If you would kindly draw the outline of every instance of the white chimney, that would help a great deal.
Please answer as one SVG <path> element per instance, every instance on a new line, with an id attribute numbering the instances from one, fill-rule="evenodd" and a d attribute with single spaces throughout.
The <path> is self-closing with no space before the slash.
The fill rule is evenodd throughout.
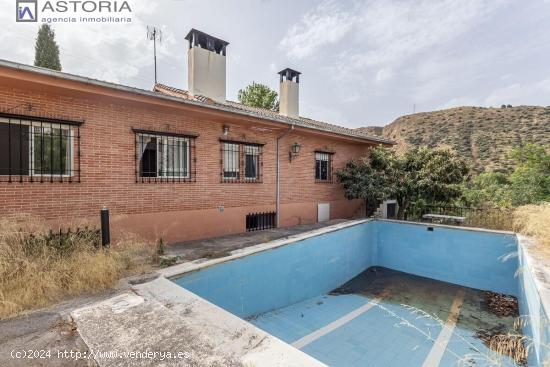
<path id="1" fill-rule="evenodd" d="M 299 117 L 299 78 L 300 72 L 287 68 L 279 72 L 280 78 L 280 90 L 279 113 L 282 115 L 294 118 Z"/>
<path id="2" fill-rule="evenodd" d="M 192 28 L 185 39 L 189 41 L 188 60 L 188 90 L 193 96 L 200 95 L 210 98 L 217 102 L 226 102 L 226 47 L 229 43 Z"/>

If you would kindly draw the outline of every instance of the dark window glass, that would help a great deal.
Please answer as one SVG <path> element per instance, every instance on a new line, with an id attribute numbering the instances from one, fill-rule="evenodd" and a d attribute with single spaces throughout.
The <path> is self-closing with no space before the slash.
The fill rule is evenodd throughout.
<path id="1" fill-rule="evenodd" d="M 318 152 L 315 154 L 316 158 L 316 163 L 315 165 L 316 169 L 315 176 L 316 180 L 321 181 L 331 181 L 331 153 L 324 153 Z"/>
<path id="2" fill-rule="evenodd" d="M 10 120 L 6 122 L 0 120 L 0 175 L 7 175 L 36 176 L 45 175 L 49 176 L 72 175 L 72 168 L 74 155 L 72 151 L 72 143 L 73 139 L 72 128 L 65 125 L 25 121 Z"/>
<path id="3" fill-rule="evenodd" d="M 29 175 L 29 125 L 20 125 L 16 123 L 0 123 L 0 175 Z"/>
<path id="4" fill-rule="evenodd" d="M 221 142 L 222 158 L 222 174 L 221 172 L 222 182 L 261 182 L 261 164 L 262 149 L 261 145 L 253 145 L 236 142 Z"/>
<path id="5" fill-rule="evenodd" d="M 157 139 L 153 137 L 145 136 L 141 135 L 140 138 L 141 146 L 142 150 L 140 160 L 140 165 L 141 169 L 140 176 L 143 177 L 157 177 Z"/>
<path id="6" fill-rule="evenodd" d="M 248 179 L 257 179 L 259 175 L 259 146 L 245 146 L 245 177 Z"/>

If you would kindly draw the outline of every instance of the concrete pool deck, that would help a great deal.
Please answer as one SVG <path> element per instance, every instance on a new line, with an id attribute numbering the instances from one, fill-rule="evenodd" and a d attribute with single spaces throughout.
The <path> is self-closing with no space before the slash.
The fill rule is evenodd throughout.
<path id="1" fill-rule="evenodd" d="M 304 232 L 302 228 L 295 229 L 276 240 L 235 250 L 229 256 L 206 261 L 201 259 L 158 270 L 158 278 L 139 284 L 133 285 L 131 291 L 96 304 L 73 311 L 71 315 L 78 327 L 78 332 L 90 350 L 102 352 L 93 357 L 99 366 L 146 366 L 152 363 L 150 358 L 141 358 L 145 352 L 159 353 L 154 361 L 169 365 L 224 366 L 286 366 L 293 367 L 325 365 L 297 349 L 170 281 L 169 277 L 289 244 L 301 239 L 309 238 L 362 223 L 368 220 L 359 220 L 317 225 L 315 229 Z M 161 353 L 174 355 L 178 352 L 188 353 L 181 357 L 159 361 Z M 126 354 L 122 358 L 112 358 L 113 353 L 119 356 L 125 352 L 141 353 L 132 357 Z"/>
<path id="2" fill-rule="evenodd" d="M 272 241 L 290 237 L 314 230 L 349 221 L 344 219 L 335 219 L 325 222 L 316 223 L 287 227 L 270 229 L 259 231 L 255 231 L 225 236 L 206 239 L 189 241 L 168 245 L 165 250 L 165 258 L 176 258 L 176 260 L 191 261 L 206 258 L 216 258 L 228 256 L 230 252 Z"/>
<path id="3" fill-rule="evenodd" d="M 75 311 L 71 314 L 82 338 L 90 350 L 108 352 L 177 352 L 187 352 L 184 358 L 163 360 L 161 365 L 278 366 L 320 366 L 325 365 L 287 343 L 171 282 L 168 278 L 202 269 L 260 252 L 277 248 L 304 239 L 369 221 L 361 220 L 342 223 L 234 251 L 227 257 L 204 261 L 195 261 L 181 264 L 158 271 L 158 278 L 148 282 L 134 285 L 130 291 L 111 299 Z M 543 307 L 547 307 L 550 300 L 548 263 L 529 254 L 533 247 L 527 238 L 519 238 L 528 255 L 529 266 L 535 269 L 537 287 L 540 293 Z M 101 366 L 124 366 L 151 365 L 151 359 L 135 358 L 112 358 L 100 355 L 94 359 Z M 367 310 L 353 319 L 359 319 L 371 311 Z M 451 226 L 428 225 L 435 227 L 456 228 Z M 473 231 L 496 232 L 483 230 L 467 229 Z M 450 337 L 447 343 L 454 343 Z"/>

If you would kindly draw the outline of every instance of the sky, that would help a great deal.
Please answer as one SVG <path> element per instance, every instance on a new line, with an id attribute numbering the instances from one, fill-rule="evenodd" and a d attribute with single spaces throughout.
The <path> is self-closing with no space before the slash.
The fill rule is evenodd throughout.
<path id="1" fill-rule="evenodd" d="M 162 29 L 162 41 L 157 48 L 159 82 L 183 89 L 187 88 L 187 41 L 183 39 L 192 27 L 227 41 L 227 99 L 236 100 L 238 90 L 255 81 L 279 90 L 277 72 L 287 67 L 300 71 L 300 115 L 349 127 L 384 125 L 403 115 L 465 105 L 485 106 L 516 105 L 550 105 L 550 0 L 249 0 L 127 0 L 132 9 L 132 23 L 107 24 L 53 23 L 60 49 L 63 71 L 70 73 L 150 90 L 154 84 L 153 45 L 147 38 L 147 25 Z M 5 27 L 0 36 L 0 58 L 32 65 L 34 59 L 34 46 L 38 23 L 15 23 L 15 0 L 0 0 L 0 22 Z"/>

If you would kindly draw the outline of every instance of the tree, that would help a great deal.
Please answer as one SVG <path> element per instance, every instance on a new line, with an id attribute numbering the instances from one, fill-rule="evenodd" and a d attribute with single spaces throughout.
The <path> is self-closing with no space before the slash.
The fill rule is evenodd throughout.
<path id="1" fill-rule="evenodd" d="M 249 106 L 262 108 L 272 110 L 278 110 L 278 102 L 277 100 L 278 94 L 267 86 L 262 84 L 253 82 L 245 88 L 238 91 L 238 100 L 243 104 Z"/>
<path id="2" fill-rule="evenodd" d="M 37 66 L 47 68 L 54 70 L 61 71 L 61 65 L 59 55 L 59 48 L 55 40 L 55 33 L 48 24 L 43 24 L 39 29 L 36 40 L 35 51 L 35 58 L 34 65 Z"/>
<path id="3" fill-rule="evenodd" d="M 510 157 L 516 161 L 516 166 L 509 178 L 512 197 L 512 205 L 516 206 L 521 205 L 550 201 L 550 155 L 543 146 L 528 143 L 511 150 Z"/>
<path id="4" fill-rule="evenodd" d="M 382 201 L 388 199 L 396 199 L 399 205 L 398 218 L 403 219 L 405 212 L 411 203 L 421 200 L 430 203 L 447 203 L 461 196 L 461 189 L 460 185 L 467 176 L 469 170 L 465 162 L 452 152 L 444 150 L 433 150 L 423 147 L 413 149 L 401 155 L 380 146 L 372 150 L 370 156 L 359 161 L 350 161 L 343 170 L 337 172 L 337 176 L 345 191 L 347 199 L 358 198 L 365 199 L 368 206 L 377 205 Z"/>
<path id="5" fill-rule="evenodd" d="M 370 156 L 359 160 L 352 160 L 347 163 L 344 169 L 336 173 L 338 180 L 342 185 L 347 199 L 361 199 L 365 200 L 367 215 L 371 215 L 380 202 L 390 197 L 394 194 L 393 179 L 396 169 L 396 156 L 381 148 L 376 148 L 371 151 Z"/>
<path id="6" fill-rule="evenodd" d="M 510 189 L 510 181 L 508 176 L 501 172 L 486 172 L 478 175 L 471 180 L 472 181 L 464 183 L 462 202 L 468 206 L 482 207 L 483 206 L 500 206 L 507 207 L 512 204 L 512 197 Z"/>
<path id="7" fill-rule="evenodd" d="M 550 200 L 550 155 L 543 146 L 528 143 L 514 148 L 510 152 L 509 157 L 515 161 L 514 171 L 510 174 L 491 172 L 480 174 L 464 186 L 463 201 L 470 205 L 480 206 L 484 205 L 503 206 L 507 207 L 538 203 Z"/>

